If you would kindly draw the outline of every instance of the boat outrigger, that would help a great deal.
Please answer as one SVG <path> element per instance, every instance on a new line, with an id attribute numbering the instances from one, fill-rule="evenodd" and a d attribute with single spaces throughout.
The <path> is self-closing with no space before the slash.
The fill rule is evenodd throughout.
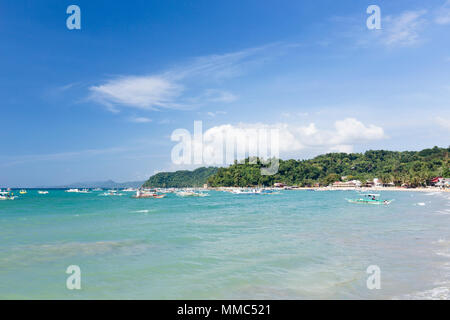
<path id="1" fill-rule="evenodd" d="M 390 204 L 393 200 L 384 200 L 380 199 L 380 194 L 360 194 L 361 197 L 357 199 L 346 199 L 348 202 L 353 203 L 373 204 L 379 205 L 382 204 L 386 205 Z"/>

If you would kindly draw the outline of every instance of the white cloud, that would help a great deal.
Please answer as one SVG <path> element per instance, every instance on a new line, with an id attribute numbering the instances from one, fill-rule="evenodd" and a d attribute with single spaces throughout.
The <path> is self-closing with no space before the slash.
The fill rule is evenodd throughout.
<path id="1" fill-rule="evenodd" d="M 217 111 L 215 112 L 207 112 L 206 114 L 211 117 L 214 117 L 218 115 L 224 115 L 228 113 L 224 111 Z"/>
<path id="2" fill-rule="evenodd" d="M 437 12 L 436 16 L 435 21 L 437 24 L 442 24 L 442 25 L 446 24 L 450 24 L 450 0 L 447 0 L 439 9 Z"/>
<path id="3" fill-rule="evenodd" d="M 270 56 L 269 48 L 275 47 L 280 51 L 284 47 L 273 45 L 264 46 L 221 55 L 213 55 L 197 58 L 182 66 L 177 66 L 157 74 L 138 76 L 122 76 L 109 80 L 104 83 L 90 87 L 90 98 L 95 101 L 104 105 L 112 112 L 118 112 L 120 106 L 149 110 L 158 110 L 163 108 L 172 109 L 190 109 L 213 103 L 217 104 L 230 103 L 237 100 L 237 96 L 230 92 L 219 88 L 211 88 L 211 85 L 217 84 L 225 79 L 235 77 L 244 73 L 248 68 L 266 61 Z"/>
<path id="4" fill-rule="evenodd" d="M 280 153 L 288 153 L 297 152 L 309 148 L 314 148 L 326 152 L 352 152 L 354 145 L 367 143 L 371 141 L 382 139 L 386 137 L 382 128 L 374 125 L 365 125 L 361 122 L 353 118 L 349 118 L 334 122 L 334 129 L 318 129 L 314 123 L 304 126 L 296 126 L 291 124 L 281 123 L 272 125 L 259 123 L 251 124 L 246 124 L 242 123 L 238 125 L 225 124 L 213 127 L 205 131 L 204 136 L 204 152 L 209 155 L 214 154 L 216 150 L 222 148 L 221 144 L 224 137 L 241 144 L 245 143 L 250 153 L 256 154 L 257 146 L 261 146 L 261 142 L 258 138 L 257 132 L 270 132 L 270 130 L 278 130 L 279 140 L 277 145 L 272 145 L 270 148 L 276 147 Z M 231 159 L 234 157 L 228 155 L 226 159 Z M 263 143 L 269 143 L 270 137 L 268 141 L 263 141 Z M 234 153 L 234 151 L 228 151 Z"/>
<path id="5" fill-rule="evenodd" d="M 98 86 L 94 86 L 90 88 L 94 98 L 96 101 L 113 105 L 123 105 L 143 109 L 154 110 L 159 107 L 174 108 L 179 107 L 172 101 L 181 94 L 183 90 L 182 86 L 177 84 L 172 81 L 161 76 L 153 76 L 141 77 L 131 76 L 129 77 L 123 77 L 109 81 L 104 84 Z"/>
<path id="6" fill-rule="evenodd" d="M 130 117 L 129 120 L 130 122 L 139 123 L 147 123 L 152 122 L 152 119 L 145 117 Z"/>
<path id="7" fill-rule="evenodd" d="M 407 11 L 397 16 L 388 16 L 382 20 L 384 35 L 382 42 L 388 46 L 411 46 L 420 42 L 419 33 L 426 21 L 423 16 L 426 14 L 426 10 L 419 10 L 417 11 Z"/>

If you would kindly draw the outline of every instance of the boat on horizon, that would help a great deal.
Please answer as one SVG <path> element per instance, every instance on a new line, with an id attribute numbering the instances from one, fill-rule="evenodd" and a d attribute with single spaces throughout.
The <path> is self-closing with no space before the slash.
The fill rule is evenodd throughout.
<path id="1" fill-rule="evenodd" d="M 38 194 L 47 194 L 50 192 L 43 190 L 45 191 L 40 190 L 39 189 Z"/>

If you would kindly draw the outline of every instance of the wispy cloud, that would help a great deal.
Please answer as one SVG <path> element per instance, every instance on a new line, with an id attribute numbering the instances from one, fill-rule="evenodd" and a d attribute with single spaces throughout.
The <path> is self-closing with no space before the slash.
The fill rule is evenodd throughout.
<path id="1" fill-rule="evenodd" d="M 442 24 L 442 25 L 446 24 L 450 24 L 450 0 L 447 0 L 437 11 L 435 19 L 435 22 L 438 24 Z"/>
<path id="2" fill-rule="evenodd" d="M 207 115 L 211 117 L 216 117 L 218 115 L 224 115 L 228 113 L 224 111 L 217 111 L 215 112 L 207 112 Z"/>
<path id="3" fill-rule="evenodd" d="M 424 17 L 427 11 L 425 10 L 419 10 L 415 11 L 407 11 L 395 16 L 388 16 L 383 19 L 383 35 L 382 42 L 386 45 L 391 47 L 394 46 L 412 46 L 420 42 L 420 38 L 419 34 L 427 20 Z"/>
<path id="4" fill-rule="evenodd" d="M 152 119 L 145 117 L 138 117 L 134 116 L 127 119 L 130 120 L 128 121 L 135 123 L 148 123 L 152 122 Z"/>
<path id="5" fill-rule="evenodd" d="M 92 97 L 96 101 L 107 105 L 108 107 L 118 105 L 123 105 L 141 109 L 154 110 L 158 108 L 174 108 L 181 107 L 173 101 L 184 91 L 182 86 L 163 76 L 146 76 L 142 77 L 132 76 L 127 76 L 111 80 L 101 85 L 91 87 Z"/>
<path id="6" fill-rule="evenodd" d="M 224 80 L 242 75 L 250 68 L 264 62 L 272 55 L 278 54 L 289 46 L 274 44 L 261 47 L 247 49 L 237 52 L 220 55 L 213 55 L 195 58 L 183 65 L 174 67 L 160 73 L 140 76 L 134 75 L 120 76 L 90 87 L 90 99 L 103 105 L 113 112 L 119 112 L 121 106 L 146 110 L 177 109 L 187 110 L 203 106 L 208 103 L 223 104 L 237 101 L 237 96 L 231 92 L 220 87 Z M 212 84 L 218 87 L 212 88 Z"/>

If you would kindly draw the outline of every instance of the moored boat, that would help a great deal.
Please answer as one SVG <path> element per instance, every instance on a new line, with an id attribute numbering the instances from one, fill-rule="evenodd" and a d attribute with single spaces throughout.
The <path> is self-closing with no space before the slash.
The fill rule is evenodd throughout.
<path id="1" fill-rule="evenodd" d="M 386 200 L 380 199 L 380 194 L 360 194 L 360 198 L 352 199 L 346 199 L 347 201 L 351 203 L 370 204 L 380 205 L 381 204 L 386 205 L 390 204 L 393 200 Z"/>
<path id="2" fill-rule="evenodd" d="M 14 194 L 9 191 L 4 191 L 0 190 L 0 200 L 15 200 L 17 198 Z"/>
<path id="3" fill-rule="evenodd" d="M 182 197 L 206 197 L 210 195 L 208 193 L 192 191 L 188 190 L 183 190 L 176 192 L 176 195 Z"/>
<path id="4" fill-rule="evenodd" d="M 132 198 L 142 199 L 143 198 L 151 198 L 160 199 L 165 197 L 167 195 L 165 194 L 158 194 L 157 192 L 142 190 L 137 190 L 136 193 Z"/>
<path id="5" fill-rule="evenodd" d="M 258 195 L 262 193 L 262 190 L 260 189 L 254 189 L 256 188 L 250 189 L 242 189 L 238 188 L 240 189 L 235 189 L 230 192 L 234 194 L 245 195 Z"/>

